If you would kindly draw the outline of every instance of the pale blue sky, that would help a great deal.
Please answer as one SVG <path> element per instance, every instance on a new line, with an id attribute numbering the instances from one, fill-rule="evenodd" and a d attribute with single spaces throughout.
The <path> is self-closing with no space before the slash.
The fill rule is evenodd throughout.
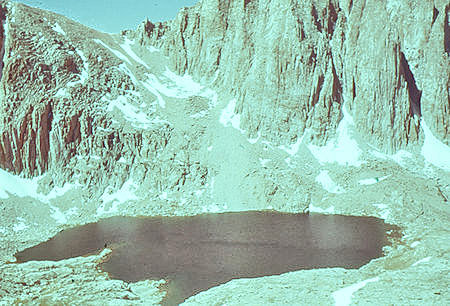
<path id="1" fill-rule="evenodd" d="M 181 8 L 187 6 L 193 6 L 199 0 L 102 0 L 16 0 L 31 6 L 42 8 L 59 13 L 86 25 L 105 32 L 116 33 L 126 29 L 133 29 L 147 17 L 153 22 L 173 19 Z"/>

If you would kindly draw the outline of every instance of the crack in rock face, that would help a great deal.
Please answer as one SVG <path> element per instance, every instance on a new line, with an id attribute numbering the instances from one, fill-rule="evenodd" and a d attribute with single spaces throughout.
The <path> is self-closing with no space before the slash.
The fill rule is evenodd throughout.
<path id="1" fill-rule="evenodd" d="M 422 115 L 421 110 L 421 100 L 422 92 L 417 87 L 415 79 L 410 69 L 407 61 L 403 52 L 400 52 L 400 62 L 401 68 L 400 72 L 404 77 L 406 81 L 409 95 L 410 109 L 410 116 L 416 116 L 416 115 L 420 117 Z"/>

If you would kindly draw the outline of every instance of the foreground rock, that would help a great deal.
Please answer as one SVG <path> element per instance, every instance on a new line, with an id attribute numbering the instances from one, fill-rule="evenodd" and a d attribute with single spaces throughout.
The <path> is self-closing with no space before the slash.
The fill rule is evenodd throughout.
<path id="1" fill-rule="evenodd" d="M 107 274 L 98 270 L 98 266 L 108 255 L 111 251 L 107 248 L 98 255 L 70 259 L 57 262 L 33 262 L 17 265 L 3 265 L 0 274 L 0 305 L 7 305 L 27 303 L 39 304 L 78 304 L 91 305 L 99 303 L 121 305 L 139 305 L 158 304 L 163 298 L 165 294 L 157 288 L 165 281 L 143 281 L 130 284 L 117 280 L 110 280 Z M 24 277 L 17 277 L 24 274 Z"/>

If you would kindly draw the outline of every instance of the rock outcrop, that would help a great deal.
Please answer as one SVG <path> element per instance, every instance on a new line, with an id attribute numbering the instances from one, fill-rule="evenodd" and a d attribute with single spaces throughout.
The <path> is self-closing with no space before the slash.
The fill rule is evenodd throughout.
<path id="1" fill-rule="evenodd" d="M 188 72 L 200 79 L 211 79 L 217 71 L 216 85 L 238 97 L 235 112 L 241 114 L 243 127 L 254 137 L 259 131 L 264 137 L 279 143 L 294 142 L 306 132 L 317 143 L 322 144 L 332 137 L 341 118 L 344 104 L 353 116 L 359 131 L 368 142 L 390 153 L 412 144 L 422 143 L 420 122 L 422 118 L 446 145 L 450 143 L 449 68 L 448 4 L 444 1 L 429 1 L 321 0 L 295 1 L 283 0 L 261 1 L 241 1 L 203 0 L 194 7 L 182 10 L 174 21 L 159 23 L 144 22 L 133 35 L 144 44 L 158 45 L 171 58 L 174 68 L 180 73 Z"/>
<path id="2" fill-rule="evenodd" d="M 158 155 L 169 143 L 168 152 L 177 152 L 188 140 L 169 145 L 171 139 L 176 137 L 170 133 L 173 129 L 167 121 L 156 119 L 155 111 L 150 109 L 147 113 L 150 123 L 145 128 L 118 121 L 121 117 L 107 107 L 113 101 L 125 97 L 138 103 L 154 99 L 149 93 L 137 93 L 137 82 L 134 75 L 114 53 L 114 48 L 101 47 L 116 44 L 109 35 L 95 31 L 56 14 L 28 7 L 18 3 L 5 2 L 2 7 L 4 32 L 1 45 L 4 51 L 0 96 L 0 112 L 2 120 L 0 127 L 0 167 L 14 173 L 29 176 L 41 175 L 51 170 L 50 188 L 77 179 L 81 184 L 91 186 L 95 195 L 103 191 L 105 186 L 120 187 L 132 172 L 141 173 L 140 179 L 147 179 L 160 189 L 166 186 L 160 181 L 160 172 L 169 171 L 170 175 L 161 176 L 162 180 L 171 186 L 180 183 L 186 166 L 185 161 L 173 166 L 174 154 Z M 200 171 L 194 163 L 188 172 Z M 178 173 L 175 178 L 169 179 L 173 172 Z M 160 160 L 173 160 L 169 164 Z M 93 196 L 87 192 L 86 197 Z M 123 162 L 116 162 L 122 158 Z"/>

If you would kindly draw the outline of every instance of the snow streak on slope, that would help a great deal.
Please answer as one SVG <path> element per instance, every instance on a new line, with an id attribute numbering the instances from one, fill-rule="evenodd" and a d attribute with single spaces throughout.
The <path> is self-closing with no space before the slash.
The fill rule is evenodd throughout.
<path id="1" fill-rule="evenodd" d="M 73 184 L 66 183 L 63 187 L 54 187 L 46 196 L 38 192 L 38 182 L 42 177 L 36 177 L 32 179 L 21 178 L 21 177 L 12 174 L 4 170 L 0 169 L 0 199 L 4 199 L 8 198 L 10 194 L 20 197 L 30 197 L 35 198 L 45 203 L 49 203 L 53 199 L 54 199 L 63 195 L 70 190 L 77 187 L 82 185 L 77 183 Z"/>
<path id="2" fill-rule="evenodd" d="M 180 76 L 170 71 L 167 66 L 163 75 L 166 77 L 169 84 L 172 83 L 171 85 L 168 85 L 165 89 L 166 92 L 161 92 L 168 96 L 176 97 L 185 98 L 195 95 L 201 95 L 202 90 L 204 87 L 198 83 L 193 80 L 191 76 L 187 74 Z"/>
<path id="3" fill-rule="evenodd" d="M 329 175 L 327 170 L 322 170 L 316 178 L 316 182 L 320 183 L 324 189 L 331 193 L 339 194 L 345 192 L 345 190 L 341 187 L 335 183 Z"/>
<path id="4" fill-rule="evenodd" d="M 166 104 L 165 100 L 163 99 L 161 95 L 157 89 L 155 89 L 155 83 L 156 85 L 160 84 L 157 78 L 152 74 L 148 73 L 146 74 L 148 78 L 145 82 L 141 82 L 142 85 L 150 92 L 157 97 L 158 103 L 161 108 L 165 108 Z"/>
<path id="5" fill-rule="evenodd" d="M 281 146 L 278 147 L 283 150 L 290 155 L 293 156 L 297 153 L 299 149 L 301 144 L 303 141 L 305 134 L 303 136 L 297 139 L 296 143 L 294 143 L 288 146 L 283 145 Z"/>
<path id="6" fill-rule="evenodd" d="M 144 129 L 151 128 L 156 123 L 166 122 L 155 118 L 151 119 L 140 109 L 129 102 L 129 97 L 123 96 L 119 96 L 114 100 L 110 100 L 105 97 L 102 97 L 102 101 L 109 102 L 107 110 L 111 112 L 115 109 L 119 110 L 127 121 L 131 122 L 131 125 L 136 128 L 140 128 Z"/>
<path id="7" fill-rule="evenodd" d="M 97 215 L 103 215 L 113 213 L 118 213 L 118 206 L 123 203 L 127 201 L 134 200 L 139 200 L 135 193 L 137 186 L 135 182 L 131 178 L 126 181 L 120 189 L 114 192 L 113 192 L 111 187 L 108 187 L 103 194 L 100 199 L 104 202 L 98 207 L 97 211 Z M 106 209 L 106 204 L 110 203 L 111 207 L 108 209 Z"/>
<path id="8" fill-rule="evenodd" d="M 10 195 L 14 195 L 18 197 L 31 197 L 49 205 L 49 206 L 52 211 L 51 217 L 58 223 L 67 223 L 67 217 L 74 213 L 75 213 L 74 208 L 65 213 L 62 213 L 59 208 L 51 204 L 51 200 L 55 199 L 62 196 L 69 191 L 81 186 L 79 183 L 73 184 L 67 183 L 62 187 L 55 187 L 46 195 L 38 192 L 38 182 L 42 177 L 36 177 L 32 179 L 27 179 L 11 174 L 4 170 L 0 169 L 0 199 L 5 199 L 10 197 Z"/>
<path id="9" fill-rule="evenodd" d="M 424 133 L 425 137 L 423 146 L 421 152 L 425 159 L 427 161 L 435 166 L 447 171 L 450 171 L 450 147 L 446 145 L 437 139 L 433 134 L 427 125 L 424 119 L 422 117 L 421 123 Z"/>
<path id="10" fill-rule="evenodd" d="M 166 104 L 162 96 L 184 99 L 194 96 L 199 96 L 207 98 L 210 100 L 210 107 L 216 106 L 218 97 L 215 91 L 205 87 L 194 81 L 190 75 L 179 76 L 171 71 L 167 67 L 162 77 L 159 78 L 155 75 L 151 73 L 146 73 L 147 81 L 141 82 L 144 87 L 157 97 L 160 106 L 164 109 Z"/>
<path id="11" fill-rule="evenodd" d="M 117 50 L 113 49 L 107 45 L 102 41 L 98 39 L 94 39 L 95 42 L 101 45 L 107 49 L 115 55 L 120 59 L 126 62 L 131 65 L 132 64 L 131 62 L 124 54 Z"/>
<path id="12" fill-rule="evenodd" d="M 37 187 L 37 180 L 35 179 L 33 180 L 21 178 L 8 172 L 4 170 L 0 169 L 0 198 L 5 199 L 9 197 L 8 193 L 13 194 L 20 197 L 24 197 L 29 196 L 34 197 L 38 194 L 36 193 Z"/>
<path id="13" fill-rule="evenodd" d="M 335 301 L 335 306 L 346 306 L 350 305 L 351 301 L 351 299 L 354 293 L 364 287 L 367 283 L 379 281 L 379 277 L 375 277 L 352 285 L 333 292 L 332 295 Z"/>
<path id="14" fill-rule="evenodd" d="M 132 49 L 131 46 L 135 44 L 135 42 L 130 40 L 127 38 L 125 38 L 125 43 L 124 43 L 120 45 L 123 50 L 134 60 L 142 65 L 148 69 L 150 69 L 150 67 L 139 57 L 138 57 Z"/>
<path id="15" fill-rule="evenodd" d="M 54 26 L 51 28 L 58 33 L 59 33 L 65 36 L 66 35 L 65 31 L 61 28 L 59 24 L 56 22 Z"/>
<path id="16" fill-rule="evenodd" d="M 389 175 L 387 176 L 380 177 L 365 179 L 359 180 L 359 184 L 362 185 L 372 185 L 382 181 L 389 177 Z"/>
<path id="17" fill-rule="evenodd" d="M 424 258 L 418 261 L 413 264 L 412 265 L 412 266 L 416 266 L 423 263 L 429 262 L 431 259 L 431 257 L 427 257 L 425 258 Z"/>
<path id="18" fill-rule="evenodd" d="M 246 133 L 245 132 L 244 130 L 240 128 L 240 114 L 236 114 L 234 111 L 236 106 L 236 99 L 232 99 L 226 107 L 222 110 L 221 115 L 219 120 L 222 125 L 226 127 L 230 126 L 238 130 L 242 133 Z"/>
<path id="19" fill-rule="evenodd" d="M 68 87 L 72 87 L 76 85 L 77 84 L 84 84 L 88 78 L 89 76 L 88 72 L 89 70 L 89 65 L 88 61 L 86 57 L 82 51 L 78 49 L 76 49 L 76 53 L 79 55 L 83 62 L 83 69 L 81 72 L 80 79 L 77 81 L 73 82 L 69 82 L 67 85 Z M 62 90 L 60 89 L 57 93 L 56 95 L 58 96 L 63 95 L 64 97 L 65 93 L 66 92 L 59 92 Z"/>
<path id="20" fill-rule="evenodd" d="M 352 128 L 354 127 L 354 123 L 353 119 L 346 109 L 345 103 L 342 108 L 343 117 L 337 129 L 337 136 L 335 140 L 329 141 L 326 145 L 322 147 L 310 144 L 308 146 L 309 149 L 314 156 L 322 163 L 333 163 L 335 162 L 341 165 L 359 167 L 364 162 L 359 159 L 362 152 L 358 145 L 357 141 L 352 136 Z"/>

